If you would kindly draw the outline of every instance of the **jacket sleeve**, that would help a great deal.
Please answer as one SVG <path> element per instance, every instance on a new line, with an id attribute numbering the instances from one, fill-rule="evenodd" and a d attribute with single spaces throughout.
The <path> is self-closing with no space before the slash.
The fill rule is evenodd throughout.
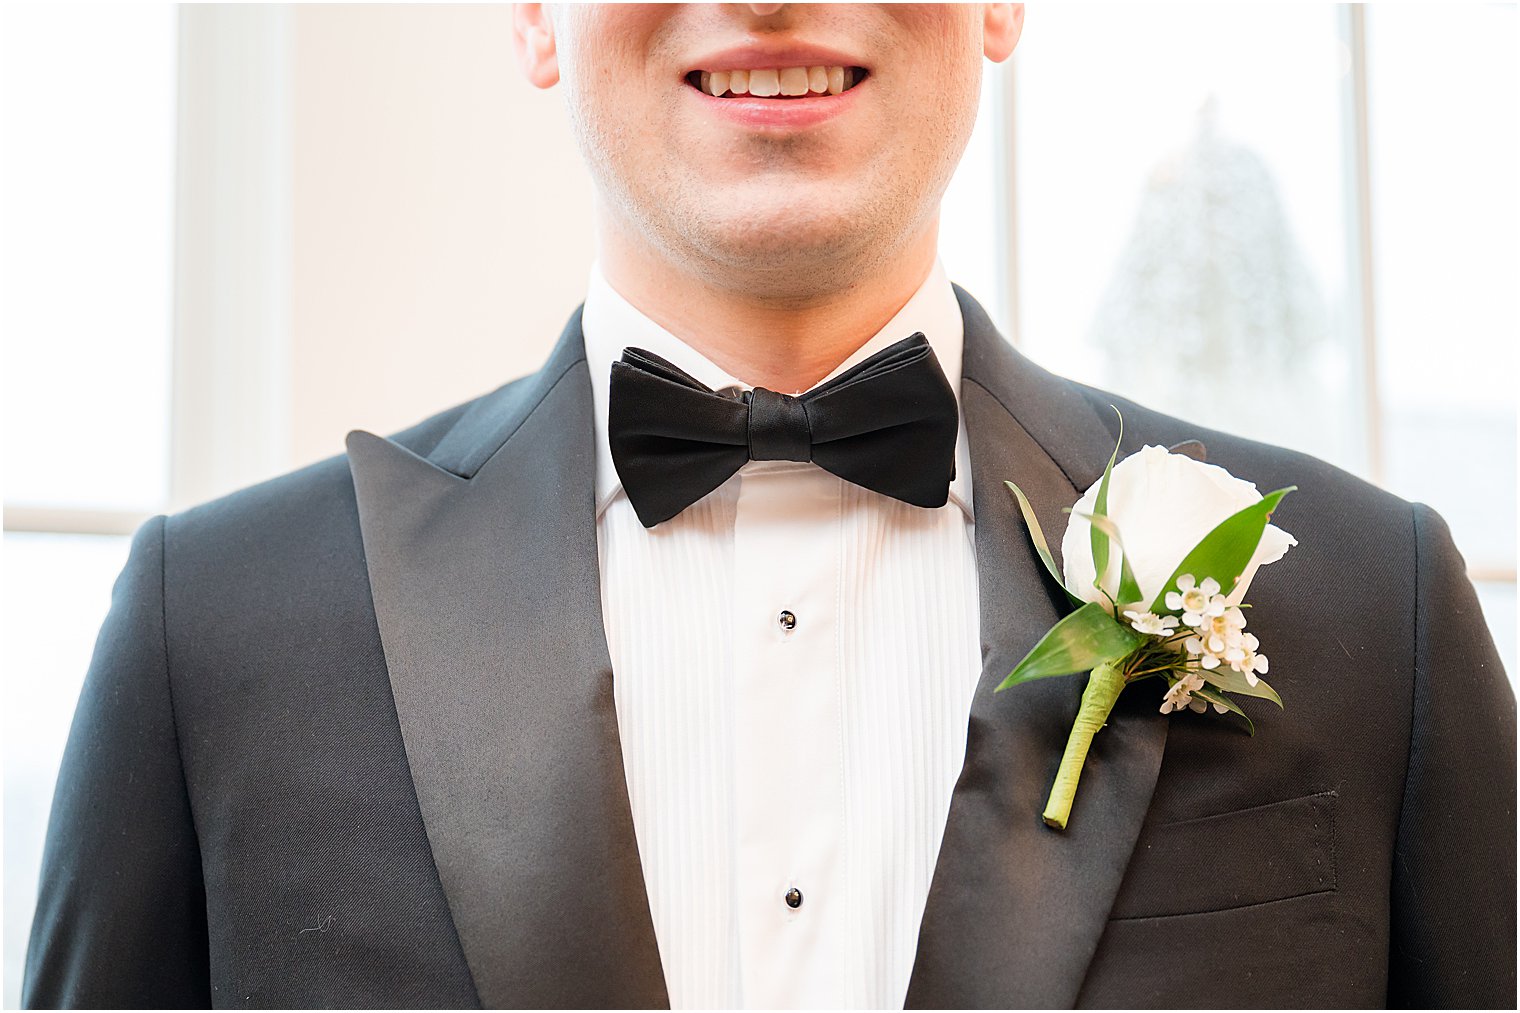
<path id="1" fill-rule="evenodd" d="M 1514 1009 L 1516 1001 L 1516 703 L 1460 555 L 1442 518 L 1427 506 L 1414 505 L 1417 568 L 1415 666 L 1411 739 L 1393 863 L 1388 1005 L 1392 1007 Z"/>
<path id="2" fill-rule="evenodd" d="M 52 804 L 22 986 L 24 1007 L 210 1007 L 206 910 L 198 847 L 179 751 L 168 674 L 163 599 L 165 517 L 156 516 L 137 529 L 126 565 L 113 586 L 111 607 L 101 629 L 69 733 Z"/>

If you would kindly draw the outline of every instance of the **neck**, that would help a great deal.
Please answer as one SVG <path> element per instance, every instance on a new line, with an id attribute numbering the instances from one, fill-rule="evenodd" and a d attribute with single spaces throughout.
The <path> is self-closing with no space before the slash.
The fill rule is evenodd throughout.
<path id="1" fill-rule="evenodd" d="M 891 321 L 929 276 L 937 253 L 937 218 L 899 254 L 884 259 L 882 269 L 823 291 L 779 291 L 737 281 L 729 286 L 711 273 L 695 274 L 676 266 L 643 245 L 629 242 L 615 230 L 599 229 L 598 256 L 601 269 L 614 289 L 646 315 L 740 381 L 784 393 L 802 392 L 814 386 Z"/>

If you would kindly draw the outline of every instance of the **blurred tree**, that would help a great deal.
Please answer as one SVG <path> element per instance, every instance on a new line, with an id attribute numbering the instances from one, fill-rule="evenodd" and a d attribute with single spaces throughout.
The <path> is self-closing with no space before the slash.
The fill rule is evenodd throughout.
<path id="1" fill-rule="evenodd" d="M 1194 135 L 1186 146 L 1163 160 L 1149 175 L 1131 231 L 1096 310 L 1087 338 L 1103 353 L 1105 383 L 1162 406 L 1202 400 L 1211 404 L 1188 415 L 1225 421 L 1214 409 L 1248 396 L 1256 380 L 1305 375 L 1305 361 L 1328 336 L 1330 324 L 1324 300 L 1293 233 L 1270 167 L 1256 151 L 1219 134 L 1216 98 L 1211 94 L 1199 109 Z"/>

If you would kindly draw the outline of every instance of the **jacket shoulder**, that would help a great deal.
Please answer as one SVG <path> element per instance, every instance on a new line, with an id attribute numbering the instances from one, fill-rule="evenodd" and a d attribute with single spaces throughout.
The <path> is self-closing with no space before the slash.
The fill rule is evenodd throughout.
<path id="1" fill-rule="evenodd" d="M 165 537 L 180 547 L 203 540 L 219 543 L 245 543 L 264 534 L 279 537 L 288 534 L 290 524 L 358 523 L 353 484 L 347 452 L 339 453 L 171 514 L 167 518 Z M 386 438 L 422 457 L 428 456 L 451 429 L 482 402 L 508 396 L 530 378 L 525 376 L 511 381 L 490 392 L 438 412 L 402 430 L 387 434 Z"/>
<path id="2" fill-rule="evenodd" d="M 1224 432 L 1160 412 L 1111 392 L 1071 382 L 1095 410 L 1107 416 L 1111 431 L 1117 432 L 1118 419 L 1110 405 L 1123 413 L 1125 437 L 1121 454 L 1132 453 L 1147 444 L 1173 445 L 1194 440 L 1204 444 L 1207 462 L 1224 468 L 1234 476 L 1253 482 L 1262 493 L 1292 485 L 1296 491 L 1284 499 L 1277 517 L 1301 519 L 1316 524 L 1329 519 L 1326 512 L 1333 512 L 1364 527 L 1369 524 L 1385 527 L 1385 533 L 1399 532 L 1401 537 L 1413 537 L 1413 503 L 1346 470 L 1308 453 Z"/>

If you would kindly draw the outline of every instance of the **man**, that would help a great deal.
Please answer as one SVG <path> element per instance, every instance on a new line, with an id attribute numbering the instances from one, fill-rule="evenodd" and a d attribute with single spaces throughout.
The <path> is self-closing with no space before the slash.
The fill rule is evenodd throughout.
<path id="1" fill-rule="evenodd" d="M 388 438 L 351 433 L 347 454 L 171 517 L 155 517 L 137 533 L 83 692 L 56 794 L 24 989 L 30 1005 L 489 1006 L 1514 1005 L 1514 702 L 1456 550 L 1439 518 L 1310 458 L 1197 428 L 1045 373 L 1013 351 L 935 260 L 939 200 L 972 127 L 982 58 L 1006 59 L 1022 29 L 1022 5 L 818 7 L 758 5 L 519 8 L 514 41 L 534 85 L 561 85 L 598 190 L 598 258 L 587 297 L 539 371 Z M 1126 694 L 1094 744 L 1069 829 L 1056 833 L 1038 819 L 1078 701 L 1078 678 L 991 691 L 1063 610 L 1002 482 L 1020 483 L 1049 531 L 1103 468 L 1116 430 L 1110 403 L 1123 409 L 1126 451 L 1201 438 L 1210 460 L 1264 488 L 1299 485 L 1274 518 L 1300 545 L 1253 584 L 1254 614 L 1287 709 L 1254 708 L 1255 738 L 1218 716 L 1163 715 L 1141 689 Z M 856 436 L 860 454 L 835 461 L 817 427 Z M 810 397 L 857 381 L 870 397 Z"/>

